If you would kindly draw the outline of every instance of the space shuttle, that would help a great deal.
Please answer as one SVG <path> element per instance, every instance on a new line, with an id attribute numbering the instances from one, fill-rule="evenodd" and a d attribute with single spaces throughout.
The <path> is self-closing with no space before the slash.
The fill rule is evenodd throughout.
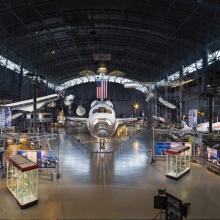
<path id="1" fill-rule="evenodd" d="M 114 111 L 112 102 L 108 100 L 106 101 L 100 101 L 96 100 L 91 103 L 91 108 L 89 112 L 89 118 L 85 118 L 67 117 L 67 120 L 80 123 L 85 124 L 89 131 L 92 136 L 96 138 L 103 139 L 112 137 L 115 133 L 119 125 L 126 124 L 133 121 L 137 120 L 137 118 L 116 118 L 116 116 L 115 111 Z"/>
<path id="2" fill-rule="evenodd" d="M 0 107 L 9 107 L 12 112 L 13 112 L 12 117 L 12 119 L 15 119 L 21 116 L 23 113 L 28 112 L 28 113 L 33 112 L 34 99 L 29 99 L 27 100 L 21 101 L 8 104 L 3 105 L 1 106 Z M 59 96 L 58 94 L 51 94 L 51 95 L 40 97 L 36 99 L 36 108 L 39 109 L 44 106 L 44 105 L 52 102 L 58 100 Z"/>

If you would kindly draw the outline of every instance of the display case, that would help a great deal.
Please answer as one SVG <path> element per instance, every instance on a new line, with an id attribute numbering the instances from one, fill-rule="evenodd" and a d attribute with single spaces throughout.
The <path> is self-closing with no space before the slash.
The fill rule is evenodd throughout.
<path id="1" fill-rule="evenodd" d="M 171 149 L 167 150 L 166 155 L 166 176 L 170 178 L 177 179 L 178 179 L 188 172 L 190 171 L 190 148 L 189 146 L 185 146 L 181 145 Z"/>
<path id="2" fill-rule="evenodd" d="M 37 202 L 38 200 L 38 168 L 37 164 L 20 155 L 15 155 L 17 156 L 11 156 L 8 158 L 7 165 L 7 187 L 17 201 L 18 204 L 20 208 L 24 208 L 28 206 Z"/>

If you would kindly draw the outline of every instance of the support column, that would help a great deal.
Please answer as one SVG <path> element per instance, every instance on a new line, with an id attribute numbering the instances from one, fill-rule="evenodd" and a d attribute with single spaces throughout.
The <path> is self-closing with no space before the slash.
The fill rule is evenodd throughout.
<path id="1" fill-rule="evenodd" d="M 214 103 L 213 99 L 214 100 L 215 89 L 213 88 L 209 85 L 210 86 L 207 86 L 206 92 L 206 96 L 208 97 L 209 113 L 209 132 L 212 133 L 212 129 L 213 117 Z"/>
<path id="2" fill-rule="evenodd" d="M 202 76 L 202 92 L 205 93 L 206 91 L 206 90 L 208 83 L 209 79 L 208 81 L 208 50 L 207 48 L 203 50 L 203 61 Z"/>
<path id="3" fill-rule="evenodd" d="M 183 118 L 183 85 L 180 83 L 182 83 L 183 71 L 184 67 L 182 66 L 180 70 L 180 79 L 179 94 L 179 104 L 180 108 L 179 112 L 179 116 L 180 122 Z"/>
<path id="4" fill-rule="evenodd" d="M 155 94 L 154 105 L 154 114 L 152 114 L 158 116 L 158 89 L 156 86 L 155 90 Z"/>
<path id="5" fill-rule="evenodd" d="M 212 133 L 212 128 L 213 114 L 213 95 L 210 94 L 209 97 L 209 132 Z"/>
<path id="6" fill-rule="evenodd" d="M 22 89 L 23 85 L 22 87 L 23 81 L 23 65 L 22 63 L 20 67 L 20 71 L 18 85 L 17 99 L 20 101 L 22 98 Z"/>
<path id="7" fill-rule="evenodd" d="M 168 88 L 166 85 L 165 90 L 165 95 L 164 96 L 166 101 L 168 101 Z M 165 105 L 164 107 L 165 107 L 164 111 L 165 109 L 165 115 L 164 115 L 167 120 L 168 118 L 168 109 Z"/>
<path id="8" fill-rule="evenodd" d="M 46 87 L 46 95 L 48 95 L 48 78 L 45 80 L 47 80 Z"/>
<path id="9" fill-rule="evenodd" d="M 206 94 L 208 98 L 209 110 L 209 132 L 212 133 L 212 126 L 213 116 L 214 102 L 213 104 L 214 96 L 214 90 L 210 84 L 210 80 L 208 76 L 208 50 L 206 47 L 203 51 L 203 64 L 202 81 L 202 92 Z"/>
<path id="10" fill-rule="evenodd" d="M 37 131 L 36 126 L 37 122 L 36 124 L 37 119 L 36 121 L 37 113 L 37 82 L 33 82 L 33 129 L 36 134 Z"/>

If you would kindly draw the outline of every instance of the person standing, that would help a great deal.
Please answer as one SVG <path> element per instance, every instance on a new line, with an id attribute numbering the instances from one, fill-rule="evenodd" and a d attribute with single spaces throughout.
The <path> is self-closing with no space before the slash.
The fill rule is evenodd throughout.
<path id="1" fill-rule="evenodd" d="M 0 147 L 0 167 L 2 170 L 3 166 L 3 157 L 4 151 L 4 147 Z"/>

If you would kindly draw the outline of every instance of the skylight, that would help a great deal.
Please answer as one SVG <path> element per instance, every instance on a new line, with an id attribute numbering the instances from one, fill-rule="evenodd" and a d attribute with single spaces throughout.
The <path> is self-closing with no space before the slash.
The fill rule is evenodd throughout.
<path id="1" fill-rule="evenodd" d="M 220 50 L 218 50 L 214 52 L 209 54 L 208 57 L 208 65 L 209 65 L 219 60 L 220 60 Z"/>
<path id="2" fill-rule="evenodd" d="M 192 73 L 196 71 L 197 70 L 201 69 L 203 66 L 203 59 L 200 59 L 195 62 L 187 66 L 184 66 L 183 71 L 183 75 L 187 75 Z M 220 50 L 218 50 L 216 51 L 208 54 L 208 65 L 209 65 L 219 60 L 220 60 Z M 173 81 L 179 78 L 180 77 L 180 73 L 179 71 L 175 73 L 168 76 L 168 82 Z M 157 85 L 165 83 L 162 80 L 158 82 Z"/>
<path id="3" fill-rule="evenodd" d="M 6 67 L 6 68 L 11 70 L 17 73 L 20 73 L 21 69 L 21 66 L 8 59 L 7 60 L 4 56 L 0 55 L 0 65 Z M 54 89 L 55 85 L 54 87 L 54 84 L 48 82 L 47 84 L 47 81 L 48 80 L 43 80 L 43 83 L 46 85 L 48 85 L 49 88 Z M 27 75 L 30 71 L 24 68 L 23 69 L 23 76 L 27 76 Z"/>
<path id="4" fill-rule="evenodd" d="M 74 79 L 68 81 L 56 87 L 53 83 L 48 82 L 47 80 L 43 80 L 43 83 L 49 87 L 49 88 L 54 89 L 55 87 L 56 91 L 58 91 L 69 88 L 70 87 L 84 83 L 91 82 L 95 82 L 95 74 L 94 76 L 90 75 L 91 76 L 87 76 Z M 21 67 L 21 66 L 8 59 L 1 55 L 0 56 L 0 65 L 5 67 L 17 73 L 20 73 Z M 203 66 L 203 59 L 200 59 L 195 62 L 194 62 L 187 66 L 184 66 L 183 71 L 183 75 L 187 75 L 192 73 L 202 68 Z M 107 77 L 109 81 L 109 82 L 113 82 L 121 84 L 123 84 L 127 82 L 135 82 L 131 80 L 126 78 L 114 76 L 107 76 L 106 74 L 105 78 Z M 210 65 L 215 62 L 220 60 L 220 50 L 217 50 L 213 52 L 208 54 L 208 65 Z M 176 80 L 180 78 L 180 71 L 178 71 L 166 77 L 168 82 L 170 82 Z M 148 87 L 143 84 L 139 83 L 141 84 L 137 86 L 137 90 L 138 90 L 144 93 L 149 90 L 149 85 Z M 159 81 L 155 84 L 158 86 L 163 85 L 166 81 L 165 79 Z M 23 69 L 23 75 L 26 76 L 30 71 L 24 68 Z"/>
<path id="5" fill-rule="evenodd" d="M 129 79 L 121 77 L 105 75 L 103 78 L 108 80 L 110 82 L 121 84 L 123 85 L 128 82 L 135 82 L 137 85 L 136 89 L 141 92 L 145 94 L 148 94 L 151 89 L 153 89 L 149 87 L 151 86 L 147 86 L 139 82 Z M 89 82 L 95 82 L 96 78 L 101 76 L 97 75 L 94 75 L 92 76 L 87 76 L 73 79 L 66 82 L 56 87 L 57 92 L 58 91 L 61 91 L 79 84 L 81 84 Z"/>

